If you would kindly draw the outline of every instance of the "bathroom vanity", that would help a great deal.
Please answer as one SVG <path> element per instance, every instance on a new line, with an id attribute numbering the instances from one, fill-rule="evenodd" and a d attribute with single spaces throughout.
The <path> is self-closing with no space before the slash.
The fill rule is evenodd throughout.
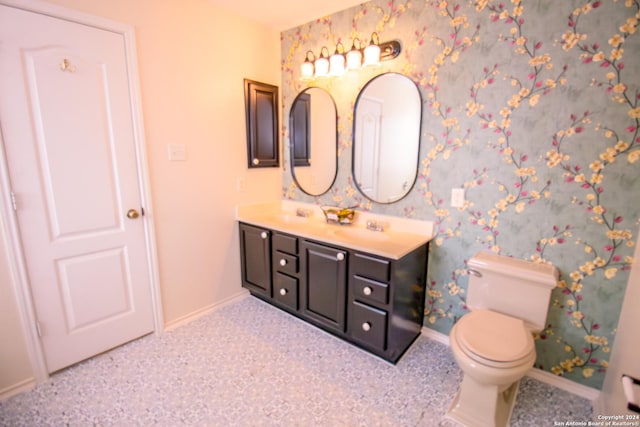
<path id="1" fill-rule="evenodd" d="M 243 286 L 255 296 L 332 334 L 395 364 L 421 332 L 423 318 L 428 242 L 431 234 L 428 230 L 423 234 L 403 231 L 401 227 L 388 226 L 383 232 L 368 230 L 359 223 L 348 226 L 326 224 L 319 216 L 304 218 L 296 216 L 294 211 L 288 213 L 264 208 L 238 212 Z"/>

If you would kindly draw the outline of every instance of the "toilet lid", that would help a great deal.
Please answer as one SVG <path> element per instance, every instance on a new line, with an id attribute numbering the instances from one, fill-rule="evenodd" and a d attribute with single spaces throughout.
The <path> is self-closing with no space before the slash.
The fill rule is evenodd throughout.
<path id="1" fill-rule="evenodd" d="M 526 328 L 523 320 L 512 317 L 488 310 L 474 310 L 461 318 L 457 325 L 456 339 L 463 351 L 473 358 L 482 361 L 490 366 L 505 367 L 517 365 L 532 354 L 535 350 L 533 338 L 530 331 Z"/>

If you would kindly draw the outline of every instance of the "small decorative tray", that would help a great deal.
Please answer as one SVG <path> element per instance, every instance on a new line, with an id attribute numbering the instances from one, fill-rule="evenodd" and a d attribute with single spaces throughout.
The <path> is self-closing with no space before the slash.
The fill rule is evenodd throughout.
<path id="1" fill-rule="evenodd" d="M 326 207 L 321 207 L 326 219 L 326 222 L 332 224 L 339 224 L 341 225 L 352 224 L 354 219 L 355 213 L 354 209 L 350 208 Z"/>

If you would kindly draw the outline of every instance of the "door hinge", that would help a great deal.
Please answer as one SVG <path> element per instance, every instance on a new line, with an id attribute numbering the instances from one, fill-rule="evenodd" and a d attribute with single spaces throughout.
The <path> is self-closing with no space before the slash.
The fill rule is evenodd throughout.
<path id="1" fill-rule="evenodd" d="M 15 193 L 12 191 L 10 191 L 10 196 L 13 210 L 16 211 L 17 211 L 17 201 Z"/>
<path id="2" fill-rule="evenodd" d="M 38 336 L 38 337 L 42 338 L 42 331 L 40 323 L 37 320 L 35 323 L 36 329 Z"/>
<path id="3" fill-rule="evenodd" d="M 144 216 L 145 215 L 145 211 L 143 207 L 141 207 L 141 215 Z"/>

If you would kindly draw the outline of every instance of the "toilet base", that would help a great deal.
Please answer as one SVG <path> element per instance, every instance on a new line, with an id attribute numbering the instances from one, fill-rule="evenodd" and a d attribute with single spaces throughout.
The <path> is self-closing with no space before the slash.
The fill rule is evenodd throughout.
<path id="1" fill-rule="evenodd" d="M 466 427 L 508 427 L 519 386 L 520 379 L 502 390 L 496 385 L 481 385 L 466 374 L 455 398 L 447 412 L 446 417 Z"/>

